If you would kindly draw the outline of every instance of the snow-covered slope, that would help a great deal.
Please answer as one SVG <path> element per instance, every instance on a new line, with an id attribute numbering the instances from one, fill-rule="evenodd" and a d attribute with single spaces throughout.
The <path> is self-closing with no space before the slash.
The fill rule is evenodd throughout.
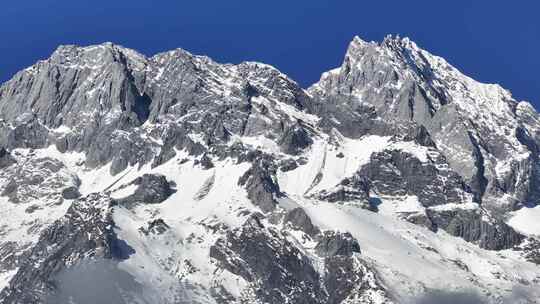
<path id="1" fill-rule="evenodd" d="M 536 223 L 539 116 L 528 103 L 514 101 L 509 93 L 498 86 L 479 84 L 407 39 L 389 38 L 379 44 L 353 39 L 341 67 L 323 74 L 321 81 L 305 91 L 283 73 L 261 63 L 221 64 L 179 49 L 149 57 L 110 43 L 91 47 L 62 46 L 49 58 L 17 74 L 0 88 L 0 145 L 0 278 L 2 303 L 82 303 L 110 301 L 121 303 L 415 303 L 425 297 L 436 298 L 441 292 L 459 297 L 464 295 L 488 303 L 537 303 L 540 296 L 540 245 Z"/>

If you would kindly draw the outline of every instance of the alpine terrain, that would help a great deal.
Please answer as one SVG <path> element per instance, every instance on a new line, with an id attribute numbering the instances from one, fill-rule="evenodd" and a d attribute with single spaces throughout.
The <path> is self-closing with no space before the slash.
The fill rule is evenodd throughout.
<path id="1" fill-rule="evenodd" d="M 407 38 L 389 36 L 379 43 L 353 38 L 340 67 L 322 74 L 320 80 L 306 90 L 272 66 L 254 62 L 227 65 L 178 49 L 149 57 L 112 43 L 84 47 L 60 46 L 50 57 L 20 72 L 0 87 L 0 303 L 262 303 L 334 304 L 365 303 L 444 303 L 443 298 L 465 303 L 540 303 L 540 117 L 530 103 L 516 101 L 509 92 L 498 85 L 480 83 L 466 76 L 444 60 L 423 50 Z"/>

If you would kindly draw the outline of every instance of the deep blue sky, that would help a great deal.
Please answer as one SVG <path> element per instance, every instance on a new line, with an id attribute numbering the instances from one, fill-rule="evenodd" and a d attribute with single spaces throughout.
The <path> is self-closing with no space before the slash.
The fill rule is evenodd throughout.
<path id="1" fill-rule="evenodd" d="M 355 34 L 364 39 L 380 41 L 388 33 L 411 37 L 422 47 L 445 58 L 467 74 L 483 82 L 498 83 L 511 90 L 516 98 L 532 101 L 540 109 L 540 0 L 500 0 L 408 1 L 313 0 L 297 1 L 197 0 L 187 1 L 177 0 L 133 1 L 113 0 L 18 0 L 3 2 L 0 11 L 0 81 L 6 81 L 17 71 L 47 57 L 60 44 L 91 44 L 110 41 L 136 49 L 147 55 L 179 47 L 197 54 L 207 55 L 219 61 L 236 63 L 245 60 L 261 61 L 275 66 L 305 86 L 317 81 L 321 73 L 340 64 L 347 45 Z"/>

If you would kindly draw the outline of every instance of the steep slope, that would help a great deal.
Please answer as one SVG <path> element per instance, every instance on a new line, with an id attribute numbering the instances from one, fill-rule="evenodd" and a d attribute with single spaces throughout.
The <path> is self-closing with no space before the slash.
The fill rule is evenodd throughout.
<path id="1" fill-rule="evenodd" d="M 279 136 L 294 125 L 282 111 L 272 111 L 277 99 L 292 111 L 306 108 L 308 97 L 294 82 L 273 68 L 259 63 L 243 63 L 235 66 L 217 64 L 207 57 L 195 56 L 183 50 L 177 50 L 157 55 L 149 59 L 138 53 L 110 43 L 88 47 L 60 46 L 51 57 L 19 73 L 0 88 L 0 110 L 4 119 L 2 145 L 11 149 L 20 147 L 41 148 L 54 143 L 60 151 L 87 152 L 87 166 L 96 167 L 113 161 L 112 171 L 116 173 L 133 164 L 149 162 L 158 150 L 162 159 L 172 153 L 170 145 L 178 144 L 182 141 L 190 141 L 193 146 L 195 140 L 185 139 L 187 135 L 214 142 L 227 139 L 231 133 L 248 136 L 269 135 Z M 270 111 L 269 115 L 264 115 L 260 112 Z"/>
<path id="2" fill-rule="evenodd" d="M 470 185 L 478 201 L 483 200 L 493 205 L 512 208 L 517 204 L 525 202 L 537 204 L 539 200 L 538 193 L 538 115 L 529 103 L 515 101 L 509 92 L 497 85 L 479 83 L 462 74 L 443 59 L 418 48 L 416 44 L 408 39 L 388 36 L 381 44 L 364 42 L 357 36 L 351 43 L 341 67 L 323 74 L 320 82 L 312 86 L 309 91 L 321 104 L 321 114 L 329 113 L 327 119 L 330 125 L 351 136 L 360 136 L 367 132 L 388 133 L 389 126 L 376 120 L 389 121 L 393 124 L 415 123 L 425 128 L 435 144 L 447 159 L 452 169 L 459 173 Z M 369 118 L 353 129 L 341 121 L 359 120 L 365 117 Z M 350 118 L 352 109 L 355 116 Z M 357 130 L 363 127 L 367 130 Z"/>
<path id="3" fill-rule="evenodd" d="M 529 103 L 515 101 L 499 86 L 479 84 L 408 40 L 390 37 L 380 44 L 353 39 L 341 67 L 322 75 L 321 81 L 305 91 L 275 68 L 259 63 L 221 64 L 179 49 L 149 57 L 110 43 L 90 47 L 62 46 L 49 58 L 19 73 L 0 87 L 0 139 L 1 195 L 0 240 L 1 303 L 88 303 L 105 300 L 121 303 L 412 303 L 419 297 L 443 290 L 450 293 L 471 293 L 490 304 L 516 300 L 534 304 L 539 295 L 540 246 L 529 218 L 537 203 L 538 115 Z M 91 277 L 87 284 L 80 274 Z"/>

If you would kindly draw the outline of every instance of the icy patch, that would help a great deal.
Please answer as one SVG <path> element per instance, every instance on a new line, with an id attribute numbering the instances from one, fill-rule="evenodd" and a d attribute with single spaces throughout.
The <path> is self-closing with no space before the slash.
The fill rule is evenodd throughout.
<path id="1" fill-rule="evenodd" d="M 9 271 L 4 272 L 0 272 L 0 290 L 1 290 L 8 286 L 11 279 L 16 273 L 18 269 L 14 269 Z"/>
<path id="2" fill-rule="evenodd" d="M 65 134 L 73 132 L 74 131 L 70 128 L 64 125 L 62 125 L 57 128 L 50 130 L 53 132 L 58 133 Z"/>
<path id="3" fill-rule="evenodd" d="M 261 150 L 268 153 L 275 154 L 280 154 L 281 150 L 279 146 L 275 141 L 267 138 L 263 135 L 258 135 L 260 136 L 246 137 L 248 136 L 241 137 L 237 137 L 236 140 L 241 142 L 253 148 Z"/>
<path id="4" fill-rule="evenodd" d="M 134 193 L 138 186 L 133 184 L 126 187 L 116 190 L 113 191 L 110 195 L 111 198 L 116 199 L 124 198 Z"/>
<path id="5" fill-rule="evenodd" d="M 533 208 L 524 207 L 516 211 L 512 212 L 512 216 L 507 223 L 513 228 L 525 234 L 533 236 L 540 236 L 540 205 Z"/>
<path id="6" fill-rule="evenodd" d="M 412 196 L 398 197 L 383 197 L 379 198 L 382 203 L 377 206 L 381 214 L 392 216 L 398 213 L 413 213 L 417 212 L 424 213 L 426 208 L 419 202 L 418 197 L 411 195 Z"/>
<path id="7" fill-rule="evenodd" d="M 478 209 L 481 207 L 476 203 L 469 202 L 467 203 L 460 203 L 462 204 L 451 203 L 440 205 L 429 207 L 430 210 L 441 211 L 463 210 L 473 210 Z"/>

